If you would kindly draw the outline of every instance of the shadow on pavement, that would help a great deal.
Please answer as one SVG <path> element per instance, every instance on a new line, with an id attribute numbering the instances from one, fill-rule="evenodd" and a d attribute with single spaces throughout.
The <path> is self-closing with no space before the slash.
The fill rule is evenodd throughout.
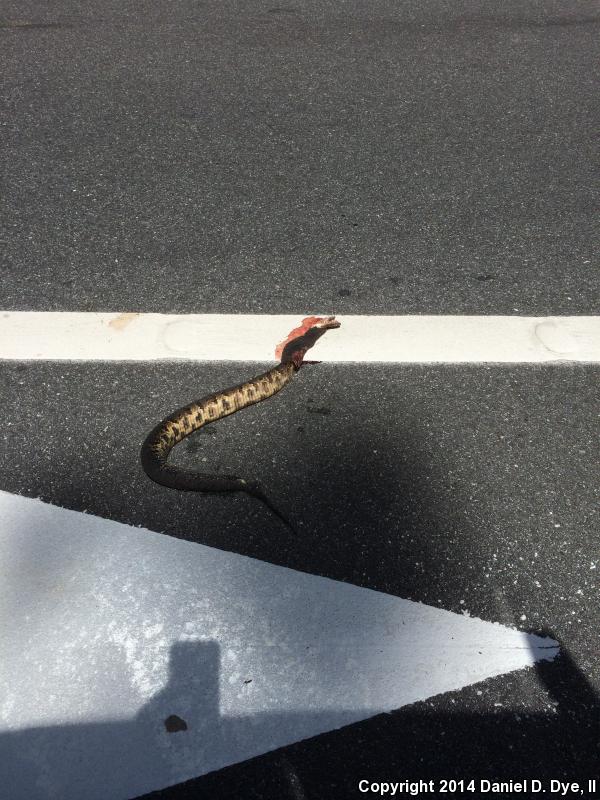
<path id="1" fill-rule="evenodd" d="M 200 797 L 299 800 L 317 800 L 373 796 L 361 793 L 358 788 L 359 781 L 439 780 L 444 778 L 506 781 L 524 779 L 578 781 L 582 783 L 600 774 L 600 698 L 566 650 L 561 646 L 561 654 L 555 661 L 538 663 L 535 668 L 537 678 L 556 705 L 554 713 L 503 712 L 499 713 L 439 713 L 426 701 L 312 739 L 190 781 L 143 796 L 164 800 L 186 800 Z M 556 636 L 552 631 L 542 631 L 543 635 Z"/>
<path id="2" fill-rule="evenodd" d="M 282 740 L 292 741 L 314 735 L 315 724 L 325 730 L 340 727 L 366 715 L 363 711 L 325 710 L 321 713 L 283 713 L 271 712 L 227 717 L 220 714 L 219 697 L 220 646 L 214 641 L 178 642 L 171 650 L 169 681 L 132 719 L 84 724 L 68 724 L 28 729 L 0 735 L 0 784 L 10 800 L 33 800 L 37 798 L 85 799 L 104 798 L 112 799 L 127 797 L 181 780 L 181 776 L 209 772 L 228 763 L 235 763 L 279 746 Z"/>
<path id="3" fill-rule="evenodd" d="M 540 662 L 536 667 L 537 676 L 556 705 L 556 713 L 438 713 L 426 702 L 417 703 L 391 714 L 380 715 L 348 727 L 252 758 L 257 751 L 276 747 L 283 728 L 289 741 L 312 735 L 316 717 L 325 729 L 341 728 L 356 719 L 356 712 L 270 713 L 231 717 L 221 716 L 219 706 L 219 675 L 220 649 L 216 642 L 181 642 L 172 648 L 169 683 L 130 720 L 29 729 L 0 736 L 0 771 L 2 784 L 11 800 L 42 798 L 125 798 L 171 783 L 201 767 L 202 776 L 144 796 L 159 798 L 226 797 L 299 799 L 362 796 L 357 787 L 360 780 L 410 780 L 450 778 L 484 778 L 503 780 L 526 778 L 580 780 L 598 775 L 600 764 L 600 700 L 566 650 L 553 662 Z M 213 771 L 228 760 L 233 766 Z"/>

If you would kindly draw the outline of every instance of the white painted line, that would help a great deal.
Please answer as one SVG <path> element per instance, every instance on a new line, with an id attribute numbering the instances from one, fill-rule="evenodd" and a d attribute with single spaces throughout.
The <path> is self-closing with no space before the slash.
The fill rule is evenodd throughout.
<path id="1" fill-rule="evenodd" d="M 165 787 L 314 735 L 441 693 L 557 656 L 557 642 L 363 588 L 287 569 L 194 543 L 0 492 L 0 618 L 3 632 L 0 665 L 0 785 L 11 800 L 43 798 L 117 800 Z"/>
<path id="2" fill-rule="evenodd" d="M 0 312 L 0 359 L 19 360 L 150 361 L 159 360 L 236 361 L 274 361 L 274 348 L 309 312 L 293 315 L 178 315 L 127 313 L 49 312 Z M 342 328 L 324 336 L 310 353 L 311 358 L 334 362 L 444 363 L 497 363 L 600 362 L 600 316 L 561 317 L 475 316 L 355 316 L 341 316 Z"/>

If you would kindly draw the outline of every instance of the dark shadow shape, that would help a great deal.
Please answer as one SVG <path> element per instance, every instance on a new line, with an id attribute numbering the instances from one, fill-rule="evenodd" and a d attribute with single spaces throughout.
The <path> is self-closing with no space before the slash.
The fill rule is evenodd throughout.
<path id="1" fill-rule="evenodd" d="M 537 779 L 547 783 L 552 779 L 585 782 L 598 777 L 600 770 L 600 698 L 564 646 L 557 660 L 535 664 L 535 672 L 557 705 L 555 713 L 533 714 L 525 712 L 475 713 L 434 711 L 427 701 L 344 728 L 187 782 L 143 796 L 145 800 L 186 800 L 209 797 L 213 800 L 232 798 L 271 800 L 345 800 L 367 796 L 358 791 L 359 780 L 397 780 L 486 779 L 496 781 Z M 508 797 L 495 792 L 494 797 Z M 554 636 L 549 630 L 542 634 Z"/>
<path id="2" fill-rule="evenodd" d="M 71 800 L 103 798 L 107 800 L 123 796 L 121 787 L 130 784 L 130 775 L 143 776 L 137 787 L 149 790 L 166 783 L 165 774 L 184 766 L 187 758 L 197 764 L 199 748 L 204 771 L 209 772 L 227 761 L 236 762 L 255 755 L 259 740 L 259 748 L 274 749 L 280 744 L 282 726 L 289 730 L 291 724 L 298 739 L 314 735 L 315 723 L 327 730 L 341 727 L 356 720 L 363 713 L 350 710 L 314 712 L 242 714 L 238 716 L 221 716 L 219 705 L 220 647 L 215 641 L 183 641 L 171 647 L 168 684 L 150 700 L 133 719 L 77 725 L 68 724 L 35 728 L 0 734 L 0 797 L 12 800 L 40 800 L 44 798 L 58 798 Z M 247 679 L 240 679 L 240 691 L 250 683 Z"/>
<path id="3" fill-rule="evenodd" d="M 537 675 L 557 704 L 556 714 L 438 712 L 426 701 L 350 725 L 357 712 L 268 713 L 235 717 L 221 717 L 219 706 L 220 651 L 217 642 L 180 642 L 172 648 L 169 682 L 132 720 L 39 728 L 0 735 L 1 784 L 12 800 L 48 797 L 75 798 L 116 798 L 130 775 L 142 776 L 148 788 L 164 783 L 165 761 L 177 767 L 189 756 L 189 742 L 201 741 L 205 775 L 142 797 L 175 800 L 208 797 L 218 800 L 235 797 L 273 800 L 359 797 L 358 782 L 363 779 L 397 779 L 483 778 L 501 780 L 522 778 L 584 780 L 598 775 L 600 731 L 600 699 L 566 650 L 556 661 L 536 664 Z M 281 726 L 292 727 L 299 740 L 308 735 L 316 721 L 331 731 L 210 773 L 211 764 L 223 763 L 223 754 L 231 750 L 241 761 L 245 747 L 250 754 L 256 740 L 276 742 Z M 181 721 L 171 732 L 166 723 L 172 717 Z M 93 775 L 96 791 L 90 791 L 89 776 Z"/>

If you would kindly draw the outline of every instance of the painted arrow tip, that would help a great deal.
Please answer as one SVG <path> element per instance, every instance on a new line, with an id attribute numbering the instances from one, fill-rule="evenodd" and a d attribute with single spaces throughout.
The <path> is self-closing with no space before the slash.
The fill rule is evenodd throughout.
<path id="1" fill-rule="evenodd" d="M 425 698 L 555 657 L 559 646 L 552 640 L 330 579 L 314 576 L 0 491 L 0 616 L 4 628 L 0 678 L 0 782 L 13 800 L 41 798 L 129 798 L 192 778 L 268 751 Z"/>

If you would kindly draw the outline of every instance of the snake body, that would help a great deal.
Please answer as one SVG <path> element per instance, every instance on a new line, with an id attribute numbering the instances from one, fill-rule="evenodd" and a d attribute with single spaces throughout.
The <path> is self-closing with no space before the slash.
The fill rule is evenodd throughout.
<path id="1" fill-rule="evenodd" d="M 287 384 L 302 365 L 304 354 L 327 329 L 340 327 L 334 317 L 309 317 L 278 346 L 276 352 L 281 358 L 281 362 L 271 369 L 239 385 L 210 394 L 173 412 L 154 427 L 143 443 L 140 454 L 142 467 L 149 478 L 159 484 L 173 489 L 206 492 L 245 492 L 261 500 L 291 529 L 289 522 L 271 502 L 258 482 L 231 475 L 212 475 L 185 469 L 168 463 L 169 456 L 174 447 L 192 433 L 207 425 L 275 395 Z"/>

